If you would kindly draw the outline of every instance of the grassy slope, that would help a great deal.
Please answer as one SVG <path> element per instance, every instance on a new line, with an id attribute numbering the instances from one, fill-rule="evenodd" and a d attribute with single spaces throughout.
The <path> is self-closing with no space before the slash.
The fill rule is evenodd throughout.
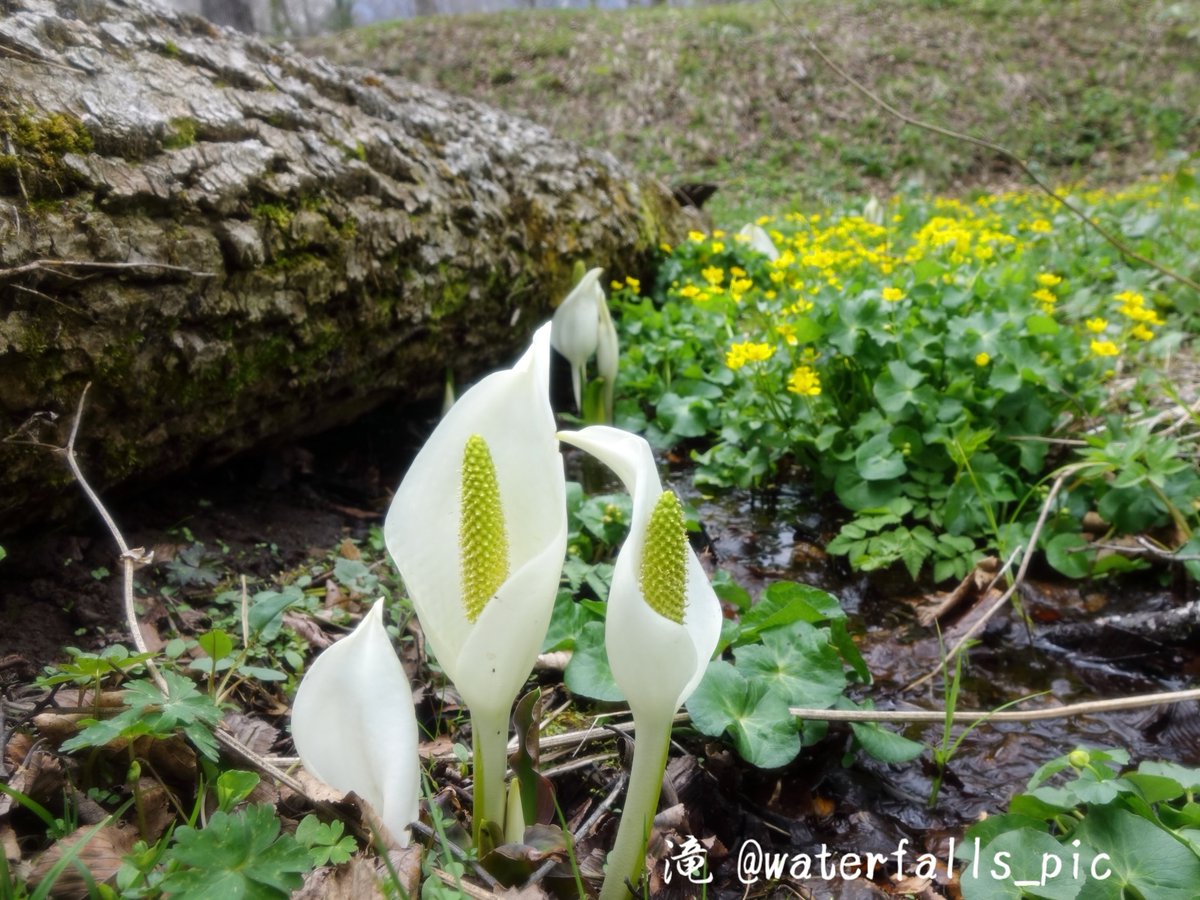
<path id="1" fill-rule="evenodd" d="M 422 19 L 374 26 L 321 39 L 309 47 L 341 62 L 371 65 L 401 77 L 475 97 L 544 124 L 563 135 L 606 150 L 671 182 L 713 180 L 722 188 L 712 206 L 718 219 L 733 221 L 790 204 L 832 201 L 843 195 L 899 188 L 915 180 L 931 191 L 953 192 L 1017 181 L 1008 164 L 994 155 L 899 124 L 840 80 L 804 47 L 799 28 L 810 25 L 821 45 L 884 98 L 935 123 L 993 139 L 1038 162 L 1057 179 L 1082 178 L 1092 184 L 1122 180 L 1171 164 L 1170 151 L 1194 151 L 1200 143 L 1200 2 L 1152 0 L 807 0 L 786 5 L 791 25 L 772 3 L 616 12 L 532 11 Z"/>

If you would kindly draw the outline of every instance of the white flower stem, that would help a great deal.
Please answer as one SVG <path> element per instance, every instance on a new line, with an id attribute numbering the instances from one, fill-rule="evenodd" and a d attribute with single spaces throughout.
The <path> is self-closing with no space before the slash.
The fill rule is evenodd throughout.
<path id="1" fill-rule="evenodd" d="M 495 712 L 471 712 L 474 771 L 473 822 L 472 829 L 475 844 L 481 856 L 488 851 L 481 842 L 485 820 L 493 822 L 503 830 L 505 807 L 505 776 L 507 769 L 508 714 Z"/>
<path id="2" fill-rule="evenodd" d="M 652 714 L 635 715 L 635 747 L 631 773 L 624 806 L 614 847 L 608 858 L 607 870 L 599 900 L 627 900 L 630 896 L 626 881 L 636 886 L 643 873 L 646 849 L 661 790 L 669 747 L 673 712 L 664 715 Z"/>

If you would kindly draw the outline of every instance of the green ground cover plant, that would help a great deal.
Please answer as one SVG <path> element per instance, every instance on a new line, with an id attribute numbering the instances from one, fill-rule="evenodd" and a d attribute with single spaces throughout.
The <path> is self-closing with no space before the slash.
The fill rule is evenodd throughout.
<path id="1" fill-rule="evenodd" d="M 1008 813 L 991 817 L 967 830 L 959 856 L 968 861 L 961 878 L 964 900 L 983 900 L 1027 896 L 1017 884 L 1025 884 L 1035 896 L 1049 898 L 1117 898 L 1134 896 L 1162 900 L 1190 900 L 1200 882 L 1200 805 L 1195 800 L 1200 787 L 1200 771 L 1166 762 L 1145 762 L 1128 770 L 1129 754 L 1119 749 L 1080 748 L 1044 764 L 1031 778 L 1026 791 L 1011 798 Z M 1006 877 L 997 876 L 997 865 L 1009 868 Z"/>
<path id="2" fill-rule="evenodd" d="M 1190 541 L 1200 480 L 1184 442 L 1150 414 L 1173 405 L 1164 367 L 1181 352 L 1196 314 L 1196 297 L 1125 261 L 1047 196 L 1016 191 L 979 195 L 970 200 L 902 196 L 824 212 L 759 218 L 779 253 L 776 259 L 755 249 L 745 233 L 695 232 L 676 248 L 664 247 L 665 261 L 646 297 L 633 283 L 612 283 L 624 351 L 618 422 L 665 448 L 685 443 L 697 465 L 695 482 L 710 489 L 769 486 L 802 477 L 836 498 L 849 515 L 828 548 L 864 571 L 902 563 L 914 579 L 926 571 L 936 581 L 962 577 L 987 552 L 1005 555 L 1028 540 L 1052 479 L 1068 464 L 1076 465 L 1040 538 L 1052 565 L 1075 577 L 1136 568 L 1144 562 L 1090 548 L 1083 522 L 1093 512 L 1090 538 L 1152 533 L 1168 553 Z M 1200 199 L 1192 173 L 1182 170 L 1118 191 L 1076 191 L 1073 198 L 1096 218 L 1166 263 L 1194 270 L 1200 241 L 1195 215 Z"/>

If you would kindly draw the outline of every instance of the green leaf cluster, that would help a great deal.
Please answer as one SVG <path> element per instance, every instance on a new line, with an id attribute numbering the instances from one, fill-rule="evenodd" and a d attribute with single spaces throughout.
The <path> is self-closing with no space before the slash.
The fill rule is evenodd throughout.
<path id="1" fill-rule="evenodd" d="M 217 761 L 217 743 L 213 732 L 221 718 L 221 711 L 209 696 L 199 691 L 194 683 L 185 677 L 169 670 L 163 670 L 162 675 L 169 689 L 165 697 L 150 680 L 132 680 L 125 685 L 125 708 L 112 718 L 83 720 L 84 729 L 61 745 L 66 752 L 91 747 L 102 747 L 118 739 L 132 739 L 146 735 L 159 739 L 182 733 L 208 760 Z"/>
<path id="2" fill-rule="evenodd" d="M 825 736 L 826 723 L 800 720 L 789 711 L 793 706 L 820 709 L 855 706 L 843 693 L 852 682 L 870 683 L 870 672 L 845 628 L 845 616 L 834 597 L 814 587 L 788 582 L 777 582 L 766 589 L 756 605 L 745 605 L 738 620 L 725 620 L 718 655 L 685 705 L 696 729 L 709 736 L 729 735 L 744 760 L 768 769 L 790 763 L 803 747 Z M 877 728 L 866 728 L 862 744 L 868 752 L 898 759 L 912 759 L 923 746 Z M 722 592 L 727 600 L 738 595 L 726 587 Z M 726 650 L 731 659 L 721 658 Z"/>
<path id="3" fill-rule="evenodd" d="M 167 873 L 161 883 L 162 891 L 181 900 L 207 900 L 218 897 L 237 897 L 249 900 L 270 900 L 288 896 L 303 884 L 303 875 L 313 867 L 314 854 L 292 835 L 280 834 L 281 824 L 270 804 L 256 804 L 235 813 L 217 811 L 203 829 L 185 825 L 175 831 L 173 844 L 166 855 Z M 339 844 L 329 848 L 330 853 L 340 853 Z"/>
<path id="4" fill-rule="evenodd" d="M 1031 778 L 1027 791 L 1012 798 L 1007 814 L 991 817 L 968 829 L 959 856 L 968 862 L 960 879 L 964 900 L 995 900 L 1033 896 L 1058 900 L 1119 900 L 1128 896 L 1161 900 L 1192 900 L 1200 883 L 1200 771 L 1168 762 L 1143 762 L 1134 770 L 1124 770 L 1129 758 L 1124 750 L 1080 749 L 1044 764 Z"/>

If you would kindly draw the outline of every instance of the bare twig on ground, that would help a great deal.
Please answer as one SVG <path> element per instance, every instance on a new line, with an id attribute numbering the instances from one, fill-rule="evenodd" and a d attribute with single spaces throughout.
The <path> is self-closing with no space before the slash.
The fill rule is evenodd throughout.
<path id="1" fill-rule="evenodd" d="M 410 826 L 412 831 L 432 841 L 438 841 L 440 846 L 446 848 L 455 859 L 471 868 L 478 877 L 492 888 L 501 888 L 500 883 L 475 860 L 471 859 L 467 852 L 448 839 L 442 842 L 437 832 L 429 826 L 419 821 L 414 821 Z M 435 870 L 443 881 L 452 886 L 458 884 L 458 879 Z M 490 897 L 494 895 L 487 892 L 482 892 L 479 896 Z M 464 882 L 462 886 L 465 890 L 467 886 Z"/>
<path id="2" fill-rule="evenodd" d="M 1200 699 L 1200 688 L 1180 691 L 1156 693 L 1023 711 L 1007 710 L 996 712 L 955 710 L 951 715 L 953 721 L 1024 722 L 1072 717 L 1125 710 L 1145 708 Z M 897 710 L 893 711 L 865 710 L 842 710 L 791 708 L 790 712 L 797 717 L 821 721 L 870 722 L 945 722 L 947 714 L 944 710 Z"/>
<path id="3" fill-rule="evenodd" d="M 926 683 L 943 671 L 949 662 L 984 628 L 987 623 L 1013 596 L 1023 581 L 1037 547 L 1038 540 L 1054 502 L 1066 479 L 1091 464 L 1077 463 L 1063 468 L 1055 479 L 1044 502 L 1023 554 L 1020 566 L 1011 584 L 943 657 L 935 669 L 904 687 L 906 691 Z M 1013 553 L 1021 552 L 1023 548 L 1019 547 Z"/>
<path id="4" fill-rule="evenodd" d="M 774 0 L 775 7 L 786 21 L 798 30 L 807 46 L 827 67 L 864 96 L 901 122 L 950 139 L 970 144 L 998 155 L 1013 164 L 1041 190 L 1105 240 L 1127 259 L 1138 262 L 1199 293 L 1200 283 L 1135 251 L 1116 235 L 1095 221 L 1069 199 L 1056 191 L 1024 160 L 1007 148 L 991 141 L 921 120 L 895 107 L 855 78 L 825 52 L 816 42 L 809 29 L 803 28 L 783 6 L 780 0 Z"/>
<path id="5" fill-rule="evenodd" d="M 149 653 L 139 625 L 134 600 L 134 571 L 152 561 L 153 554 L 141 548 L 130 548 L 114 520 L 83 474 L 75 454 L 75 447 L 88 391 L 92 385 L 89 381 L 81 393 L 66 447 L 52 449 L 63 454 L 73 475 L 108 529 L 119 549 L 124 578 L 124 610 L 130 635 L 139 654 Z M 315 807 L 329 810 L 330 806 L 312 799 L 299 782 L 245 745 L 222 726 L 215 729 L 215 737 L 223 749 L 255 768 L 262 774 L 287 787 L 309 801 Z M 169 687 L 152 658 L 147 658 L 145 664 L 153 681 L 165 698 L 169 693 Z"/>
<path id="6" fill-rule="evenodd" d="M 124 608 L 129 632 L 139 654 L 149 654 L 148 649 L 139 626 L 134 601 L 134 571 L 152 562 L 154 552 L 148 552 L 143 548 L 130 549 L 117 525 L 83 474 L 75 454 L 75 445 L 88 392 L 91 386 L 90 381 L 81 392 L 76 413 L 66 448 L 61 448 L 72 474 L 107 527 L 119 548 L 124 580 L 123 590 Z M 147 657 L 145 665 L 154 683 L 165 696 L 169 693 L 167 683 L 153 660 Z"/>
<path id="7" fill-rule="evenodd" d="M 614 804 L 617 797 L 624 788 L 629 776 L 623 770 L 618 776 L 608 794 L 592 811 L 572 837 L 573 843 L 575 847 L 589 835 L 592 829 L 599 820 L 602 814 Z M 537 884 L 545 878 L 553 869 L 558 862 L 553 859 L 547 859 L 530 877 L 525 883 L 523 887 L 528 888 Z"/>

